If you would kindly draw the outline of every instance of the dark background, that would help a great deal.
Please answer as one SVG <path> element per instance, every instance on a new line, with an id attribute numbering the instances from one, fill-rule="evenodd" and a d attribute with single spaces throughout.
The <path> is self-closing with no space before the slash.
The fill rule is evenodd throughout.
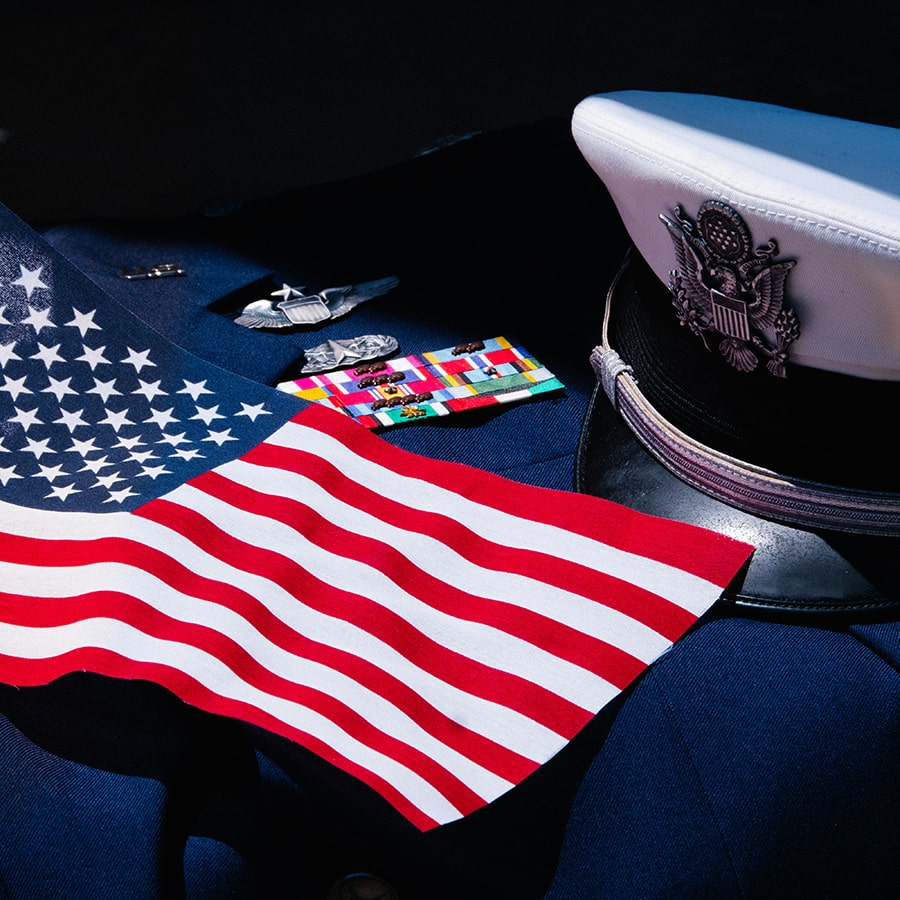
<path id="1" fill-rule="evenodd" d="M 445 3 L 350 2 L 279 4 L 267 2 L 123 2 L 34 0 L 3 11 L 0 62 L 0 201 L 31 223 L 97 216 L 156 217 L 227 209 L 241 200 L 352 177 L 393 165 L 453 136 L 493 131 L 549 119 L 566 124 L 577 101 L 591 93 L 630 88 L 723 94 L 899 126 L 896 53 L 900 24 L 897 3 L 877 2 L 848 4 L 761 2 L 740 4 L 646 0 L 613 3 L 584 0 L 502 3 L 474 0 Z"/>
<path id="2" fill-rule="evenodd" d="M 126 3 L 109 0 L 23 0 L 0 14 L 0 202 L 47 234 L 85 272 L 191 351 L 262 381 L 296 358 L 308 336 L 252 335 L 254 353 L 235 351 L 249 341 L 235 326 L 231 344 L 207 305 L 225 291 L 217 277 L 128 283 L 116 274 L 121 264 L 205 259 L 191 243 L 201 231 L 217 250 L 228 240 L 257 268 L 269 261 L 295 283 L 324 287 L 398 272 L 402 288 L 329 328 L 329 336 L 381 332 L 394 313 L 407 352 L 441 345 L 437 337 L 454 331 L 465 340 L 514 332 L 566 384 L 566 396 L 529 413 L 525 404 L 439 428 L 386 432 L 386 437 L 426 455 L 483 465 L 523 481 L 568 486 L 581 416 L 595 382 L 588 355 L 599 338 L 601 301 L 628 242 L 567 132 L 573 107 L 590 93 L 627 89 L 692 91 L 758 100 L 900 127 L 896 54 L 900 29 L 897 1 L 848 4 L 655 0 L 422 3 L 419 7 L 376 0 L 278 5 L 262 0 Z M 412 882 L 431 870 L 434 896 L 478 896 L 466 886 L 499 883 L 498 896 L 527 896 L 518 884 L 544 885 L 554 870 L 568 801 L 619 707 L 615 704 L 529 782 L 460 824 L 419 836 L 350 779 L 297 746 L 260 732 L 249 738 L 267 760 L 261 776 L 239 723 L 200 716 L 155 686 L 76 674 L 45 688 L 2 691 L 3 712 L 45 750 L 98 768 L 97 790 L 121 790 L 118 773 L 146 774 L 170 787 L 160 850 L 138 843 L 112 862 L 105 850 L 143 829 L 148 846 L 157 838 L 157 788 L 138 794 L 138 803 L 55 790 L 51 815 L 15 796 L 16 815 L 35 818 L 24 844 L 12 833 L 14 861 L 59 822 L 54 855 L 27 854 L 34 866 L 70 865 L 69 849 L 98 864 L 82 877 L 136 880 L 165 860 L 164 878 L 180 879 L 184 835 L 199 835 L 263 879 L 290 874 L 292 896 L 323 896 L 350 861 Z M 216 861 L 197 849 L 184 868 L 199 883 Z M 423 150 L 473 132 L 483 136 L 414 160 Z M 85 227 L 82 218 L 115 218 Z M 96 826 L 84 818 L 101 807 Z"/>

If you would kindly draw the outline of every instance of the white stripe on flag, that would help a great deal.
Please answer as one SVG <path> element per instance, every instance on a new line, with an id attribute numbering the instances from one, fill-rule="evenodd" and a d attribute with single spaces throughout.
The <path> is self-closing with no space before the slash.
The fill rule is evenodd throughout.
<path id="1" fill-rule="evenodd" d="M 380 696 L 336 670 L 292 654 L 266 638 L 250 623 L 222 605 L 195 598 L 174 590 L 162 580 L 145 571 L 119 563 L 84 565 L 75 572 L 47 567 L 38 568 L 10 567 L 19 592 L 37 597 L 56 598 L 59 584 L 66 584 L 71 595 L 112 590 L 112 585 L 127 585 L 128 593 L 175 621 L 205 626 L 232 640 L 274 675 L 301 686 L 305 685 L 325 693 L 351 708 L 366 711 L 367 718 L 386 733 L 400 740 L 417 746 L 484 796 L 493 796 L 508 789 L 511 784 L 476 765 L 433 737 Z M 140 659 L 131 646 L 109 643 L 109 635 L 100 628 L 95 628 L 89 646 L 100 646 L 123 653 L 133 659 Z M 0 651 L 25 658 L 32 656 L 36 645 L 33 631 L 28 634 L 28 643 L 0 644 Z M 287 721 L 304 731 L 314 731 L 313 723 L 304 722 L 304 707 L 294 704 L 295 708 Z M 69 625 L 40 629 L 45 632 L 68 631 Z M 199 680 L 210 687 L 216 682 L 206 677 Z M 550 742 L 561 740 L 556 735 Z"/>
<path id="2" fill-rule="evenodd" d="M 436 708 L 501 745 L 512 747 L 532 760 L 540 760 L 547 746 L 559 746 L 560 735 L 508 707 L 462 691 L 416 665 L 394 648 L 357 625 L 321 612 L 301 602 L 277 582 L 244 570 L 215 558 L 179 533 L 165 526 L 127 514 L 100 515 L 72 513 L 65 516 L 0 503 L 0 513 L 9 532 L 53 541 L 70 539 L 76 533 L 81 541 L 90 542 L 117 537 L 155 548 L 208 580 L 234 586 L 251 597 L 266 596 L 266 607 L 294 633 L 315 636 L 318 642 L 347 650 L 367 660 L 377 660 L 379 667 L 432 701 Z M 122 570 L 120 580 L 90 587 L 81 582 L 81 569 L 54 569 L 45 586 L 38 583 L 47 568 L 35 558 L 35 568 L 8 563 L 3 566 L 4 590 L 29 596 L 69 596 L 93 589 L 123 589 L 134 595 L 142 569 Z M 215 603 L 208 603 L 199 619 L 209 624 L 218 612 Z M 66 519 L 74 520 L 75 528 L 66 527 Z M 153 604 L 153 597 L 141 597 L 144 601 Z"/>
<path id="3" fill-rule="evenodd" d="M 615 572 L 620 578 L 654 593 L 699 614 L 708 607 L 697 599 L 712 588 L 719 594 L 721 588 L 690 572 L 674 568 L 651 558 L 622 550 L 545 523 L 513 516 L 503 510 L 484 505 L 440 486 L 384 467 L 363 457 L 344 446 L 335 436 L 292 420 L 271 434 L 265 443 L 305 451 L 332 462 L 347 478 L 414 508 L 443 515 L 499 544 L 546 553 L 593 568 L 599 573 Z"/>
<path id="4" fill-rule="evenodd" d="M 671 642 L 647 625 L 612 608 L 604 607 L 580 595 L 515 572 L 499 571 L 472 563 L 453 548 L 432 536 L 398 528 L 330 495 L 326 487 L 299 473 L 284 473 L 279 480 L 287 495 L 300 503 L 307 504 L 326 519 L 350 532 L 400 547 L 411 563 L 438 579 L 475 595 L 505 603 L 513 595 L 517 606 L 553 618 L 565 617 L 567 624 L 590 635 L 612 642 L 648 663 L 671 646 Z M 220 467 L 220 473 L 259 492 L 271 493 L 273 479 L 266 469 L 238 460 Z"/>
<path id="5" fill-rule="evenodd" d="M 365 596 L 409 622 L 413 622 L 422 635 L 450 650 L 496 669 L 528 679 L 540 671 L 542 686 L 588 710 L 598 695 L 609 698 L 616 693 L 608 681 L 501 630 L 445 614 L 422 602 L 379 570 L 349 557 L 342 557 L 307 540 L 295 531 L 263 515 L 236 514 L 234 508 L 223 502 L 184 486 L 175 490 L 170 498 L 198 512 L 210 522 L 249 544 L 254 540 L 269 550 L 289 558 L 295 554 L 309 573 L 336 589 Z"/>

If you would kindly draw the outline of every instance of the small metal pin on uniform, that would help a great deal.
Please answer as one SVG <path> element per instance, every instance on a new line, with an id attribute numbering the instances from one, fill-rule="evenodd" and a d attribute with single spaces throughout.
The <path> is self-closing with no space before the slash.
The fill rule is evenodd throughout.
<path id="1" fill-rule="evenodd" d="M 121 268 L 119 273 L 121 277 L 127 280 L 141 280 L 159 278 L 184 276 L 188 273 L 173 263 L 163 263 L 150 266 L 134 266 Z"/>

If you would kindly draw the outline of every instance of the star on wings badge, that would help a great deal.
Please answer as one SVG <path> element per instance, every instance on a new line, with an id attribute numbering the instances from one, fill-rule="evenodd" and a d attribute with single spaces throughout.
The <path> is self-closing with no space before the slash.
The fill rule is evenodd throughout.
<path id="1" fill-rule="evenodd" d="M 706 349 L 711 349 L 706 335 L 718 335 L 718 350 L 733 368 L 750 373 L 764 357 L 768 371 L 778 377 L 785 377 L 789 347 L 800 336 L 800 324 L 795 311 L 784 303 L 785 282 L 797 260 L 774 260 L 779 248 L 773 239 L 754 249 L 749 228 L 737 212 L 722 201 L 706 200 L 700 207 L 695 221 L 685 214 L 681 206 L 675 206 L 674 218 L 659 214 L 673 241 L 678 267 L 670 272 L 670 287 L 679 322 L 703 340 Z"/>

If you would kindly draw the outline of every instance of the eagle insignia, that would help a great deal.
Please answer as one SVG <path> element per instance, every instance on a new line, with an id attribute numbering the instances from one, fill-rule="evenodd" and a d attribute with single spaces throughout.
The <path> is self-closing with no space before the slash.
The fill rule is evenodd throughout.
<path id="1" fill-rule="evenodd" d="M 800 335 L 800 323 L 795 311 L 784 303 L 786 279 L 797 261 L 790 259 L 775 260 L 779 250 L 774 239 L 754 249 L 749 228 L 737 212 L 722 201 L 706 200 L 700 207 L 695 221 L 688 216 L 680 205 L 675 205 L 674 218 L 659 214 L 673 241 L 677 265 L 670 273 L 669 285 L 679 322 L 702 340 L 709 351 L 713 339 L 721 355 L 735 368 L 743 372 L 753 371 L 764 358 L 769 372 L 778 377 L 785 377 L 789 348 Z"/>

